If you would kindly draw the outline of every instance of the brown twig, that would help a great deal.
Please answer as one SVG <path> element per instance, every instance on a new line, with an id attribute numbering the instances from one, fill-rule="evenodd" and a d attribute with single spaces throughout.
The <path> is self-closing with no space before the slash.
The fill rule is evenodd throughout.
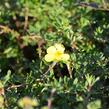
<path id="1" fill-rule="evenodd" d="M 16 31 L 12 29 L 11 30 L 8 26 L 0 25 L 1 32 L 0 33 L 1 34 L 6 33 L 10 33 L 17 36 L 15 36 L 16 38 L 20 36 L 20 34 Z"/>
<path id="2" fill-rule="evenodd" d="M 52 107 L 52 99 L 54 94 L 56 90 L 54 89 L 52 89 L 50 96 L 48 100 L 48 109 L 51 109 Z"/>
<path id="3" fill-rule="evenodd" d="M 100 6 L 94 2 L 93 3 L 81 2 L 76 5 L 78 6 L 85 7 L 89 7 L 94 10 L 99 11 L 109 11 L 109 9 L 107 7 L 106 2 L 105 4 L 104 0 L 102 0 L 103 6 L 100 5 Z"/>
<path id="4" fill-rule="evenodd" d="M 27 6 L 25 9 L 25 19 L 24 26 L 24 30 L 27 30 L 28 24 L 28 14 L 29 10 Z"/>
<path id="5" fill-rule="evenodd" d="M 12 85 L 6 89 L 7 91 L 11 89 L 22 87 L 28 84 L 24 84 L 14 85 L 15 84 Z"/>

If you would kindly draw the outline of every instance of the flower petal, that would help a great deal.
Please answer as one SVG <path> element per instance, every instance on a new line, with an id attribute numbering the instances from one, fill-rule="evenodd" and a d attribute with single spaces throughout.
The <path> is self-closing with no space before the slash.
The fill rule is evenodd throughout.
<path id="1" fill-rule="evenodd" d="M 63 54 L 62 57 L 63 62 L 64 61 L 68 61 L 70 58 L 69 54 Z"/>
<path id="2" fill-rule="evenodd" d="M 62 52 L 63 54 L 65 49 L 64 46 L 62 44 L 57 43 L 54 45 L 56 48 L 56 50 Z"/>
<path id="3" fill-rule="evenodd" d="M 56 52 L 56 48 L 54 46 L 50 46 L 47 50 L 47 53 L 50 54 L 54 54 Z"/>
<path id="4" fill-rule="evenodd" d="M 48 62 L 52 62 L 54 59 L 54 55 L 48 54 L 45 55 L 45 60 Z"/>

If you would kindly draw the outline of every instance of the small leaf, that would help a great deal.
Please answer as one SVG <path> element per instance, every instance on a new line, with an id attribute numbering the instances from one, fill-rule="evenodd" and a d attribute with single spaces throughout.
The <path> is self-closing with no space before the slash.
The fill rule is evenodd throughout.
<path id="1" fill-rule="evenodd" d="M 12 71 L 8 70 L 7 74 L 3 79 L 3 85 L 5 85 L 10 78 L 11 72 Z"/>
<path id="2" fill-rule="evenodd" d="M 99 100 L 94 101 L 90 102 L 87 106 L 88 109 L 97 109 L 101 108 L 101 101 Z"/>

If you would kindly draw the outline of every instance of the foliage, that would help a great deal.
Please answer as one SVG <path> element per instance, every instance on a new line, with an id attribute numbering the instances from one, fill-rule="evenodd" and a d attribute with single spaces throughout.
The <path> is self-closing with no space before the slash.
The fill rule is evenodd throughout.
<path id="1" fill-rule="evenodd" d="M 100 109 L 105 109 L 109 108 L 108 99 L 109 101 L 109 84 L 108 86 L 109 78 L 109 19 L 108 21 L 109 15 L 109 3 L 104 0 L 44 0 L 1 0 L 0 7 L 0 108 L 5 109 L 33 109 L 31 108 L 40 109 Z M 61 62 L 61 60 L 65 60 L 66 57 L 62 58 L 54 57 L 60 60 L 56 62 L 51 62 L 57 60 L 53 58 L 51 61 L 47 62 L 45 58 L 46 55 L 51 55 L 56 56 L 52 53 L 46 53 L 47 49 L 58 43 L 58 44 L 63 45 L 66 54 L 64 54 L 64 50 L 60 55 L 67 55 L 67 62 Z M 24 104 L 24 100 L 27 104 Z M 30 103 L 28 107 L 28 101 Z"/>

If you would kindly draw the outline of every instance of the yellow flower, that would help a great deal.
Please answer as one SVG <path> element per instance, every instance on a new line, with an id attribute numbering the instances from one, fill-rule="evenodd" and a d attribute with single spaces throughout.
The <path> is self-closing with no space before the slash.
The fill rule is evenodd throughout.
<path id="1" fill-rule="evenodd" d="M 57 61 L 55 62 L 62 61 L 68 61 L 70 57 L 69 54 L 64 53 L 65 49 L 63 45 L 61 44 L 56 43 L 54 46 L 50 46 L 47 50 L 47 54 L 45 56 L 45 60 L 48 62 Z"/>
<path id="2" fill-rule="evenodd" d="M 44 106 L 40 109 L 48 109 L 48 106 Z"/>
<path id="3" fill-rule="evenodd" d="M 21 107 L 32 106 L 37 106 L 38 104 L 37 100 L 36 99 L 32 99 L 28 97 L 25 97 L 23 98 L 18 101 L 19 106 Z"/>
<path id="4" fill-rule="evenodd" d="M 4 103 L 4 99 L 3 96 L 0 96 L 0 108 L 3 107 Z"/>

